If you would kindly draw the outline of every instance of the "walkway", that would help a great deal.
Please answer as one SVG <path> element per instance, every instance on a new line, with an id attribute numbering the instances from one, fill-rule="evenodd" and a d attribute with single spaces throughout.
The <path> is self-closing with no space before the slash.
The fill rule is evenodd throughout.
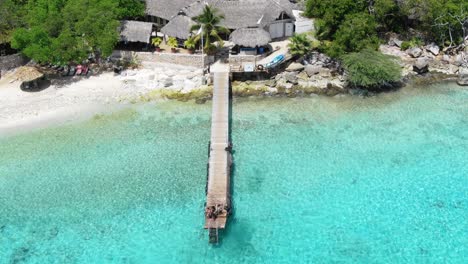
<path id="1" fill-rule="evenodd" d="M 210 242 L 217 242 L 218 238 L 218 229 L 224 229 L 226 225 L 227 219 L 230 209 L 230 174 L 232 159 L 230 150 L 229 127 L 229 66 L 224 64 L 216 63 L 210 68 L 210 72 L 214 74 L 213 102 L 212 111 L 211 138 L 210 145 L 207 190 L 205 214 L 205 228 L 210 230 Z"/>
<path id="2" fill-rule="evenodd" d="M 273 53 L 257 62 L 257 64 L 265 65 L 272 61 L 277 56 L 281 55 L 285 56 L 285 61 L 289 60 L 292 56 L 289 52 L 288 44 L 291 42 L 288 40 L 282 40 L 284 41 L 273 42 L 269 44 L 274 48 L 279 47 L 279 49 L 273 52 Z"/>

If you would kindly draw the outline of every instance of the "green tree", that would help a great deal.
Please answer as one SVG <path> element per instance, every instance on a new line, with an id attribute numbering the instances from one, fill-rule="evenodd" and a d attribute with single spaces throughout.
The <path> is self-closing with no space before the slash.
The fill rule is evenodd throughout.
<path id="1" fill-rule="evenodd" d="M 118 10 L 117 15 L 119 19 L 122 19 L 135 18 L 144 16 L 145 9 L 145 5 L 143 1 L 137 0 L 118 0 Z"/>
<path id="2" fill-rule="evenodd" d="M 355 87 L 362 87 L 370 89 L 378 89 L 387 84 L 397 82 L 401 79 L 401 69 L 394 57 L 386 55 L 376 51 L 367 49 L 357 53 L 351 53 L 343 56 L 343 63 L 348 75 L 347 79 L 350 84 Z"/>
<path id="3" fill-rule="evenodd" d="M 289 51 L 290 49 L 291 54 L 302 57 L 312 50 L 312 43 L 308 38 L 305 32 L 302 34 L 294 34 L 294 36 L 290 38 L 289 37 L 290 42 L 288 45 Z"/>
<path id="4" fill-rule="evenodd" d="M 428 33 L 440 44 L 450 46 L 461 43 L 463 39 L 468 35 L 468 1 L 464 0 L 407 0 L 402 3 L 402 12 L 416 24 L 417 28 Z"/>
<path id="5" fill-rule="evenodd" d="M 306 6 L 305 15 L 311 17 L 318 18 L 317 25 L 317 36 L 321 39 L 331 39 L 340 26 L 346 15 L 361 12 L 366 9 L 367 4 L 367 0 L 309 0 L 306 2 Z"/>
<path id="6" fill-rule="evenodd" d="M 377 25 L 373 17 L 366 13 L 359 13 L 357 14 L 351 14 L 346 16 L 344 21 L 334 35 L 334 40 L 330 47 L 328 47 L 327 53 L 333 57 L 338 57 L 345 53 L 360 51 L 364 49 L 378 49 L 379 41 L 376 30 Z"/>
<path id="7" fill-rule="evenodd" d="M 24 15 L 25 25 L 15 30 L 12 40 L 12 46 L 20 51 L 27 56 L 39 62 L 64 63 L 71 61 L 81 62 L 91 53 L 107 56 L 111 54 L 119 36 L 118 30 L 119 22 L 119 7 L 117 1 L 109 0 L 30 0 L 25 6 L 26 13 Z"/>
<path id="8" fill-rule="evenodd" d="M 212 42 L 218 41 L 222 45 L 223 41 L 219 34 L 224 33 L 228 34 L 229 30 L 226 28 L 219 25 L 224 16 L 219 14 L 217 10 L 208 5 L 207 4 L 204 8 L 202 13 L 198 16 L 192 19 L 198 24 L 193 25 L 190 30 L 193 31 L 198 31 L 201 27 L 203 32 L 199 35 L 195 36 L 194 40 L 198 43 L 201 39 L 201 34 L 203 34 L 204 39 L 205 43 L 203 49 L 208 53 L 212 53 L 215 48 Z"/>
<path id="9" fill-rule="evenodd" d="M 402 9 L 402 5 L 398 1 L 392 0 L 379 0 L 377 1 L 373 1 L 372 9 L 370 9 L 374 11 L 371 14 L 375 16 L 376 21 L 383 32 L 384 31 L 388 31 L 401 32 L 407 29 L 406 19 L 405 15 Z"/>
<path id="10" fill-rule="evenodd" d="M 11 41 L 12 34 L 14 30 L 24 24 L 22 17 L 23 17 L 25 1 L 17 0 L 0 0 L 0 43 L 3 43 Z"/>
<path id="11" fill-rule="evenodd" d="M 32 58 L 38 62 L 48 62 L 53 54 L 51 47 L 52 42 L 49 36 L 45 30 L 39 27 L 34 27 L 30 29 L 25 29 L 21 28 L 16 31 L 12 40 L 12 47 L 21 50 L 23 54 L 30 58 Z"/>

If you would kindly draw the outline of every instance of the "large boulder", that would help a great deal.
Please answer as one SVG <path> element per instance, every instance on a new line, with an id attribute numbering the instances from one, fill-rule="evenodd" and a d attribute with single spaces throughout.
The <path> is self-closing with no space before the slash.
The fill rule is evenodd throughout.
<path id="1" fill-rule="evenodd" d="M 163 81 L 163 83 L 164 87 L 169 87 L 173 85 L 173 81 L 172 78 L 168 77 L 169 78 L 165 78 Z"/>
<path id="2" fill-rule="evenodd" d="M 388 43 L 389 46 L 396 46 L 400 48 L 402 44 L 403 41 L 400 40 L 396 38 L 391 38 Z"/>
<path id="3" fill-rule="evenodd" d="M 442 57 L 442 61 L 446 63 L 451 63 L 451 59 L 449 55 L 444 54 Z"/>
<path id="4" fill-rule="evenodd" d="M 457 66 L 461 66 L 464 62 L 463 58 L 461 54 L 456 54 L 458 55 L 455 55 L 452 59 L 451 63 Z"/>
<path id="5" fill-rule="evenodd" d="M 426 58 L 418 58 L 413 66 L 413 71 L 414 71 L 419 74 L 427 73 L 429 70 L 429 60 Z"/>
<path id="6" fill-rule="evenodd" d="M 320 66 L 310 65 L 306 65 L 305 67 L 305 71 L 309 77 L 310 77 L 319 73 L 320 73 L 321 69 L 321 67 Z"/>
<path id="7" fill-rule="evenodd" d="M 298 80 L 297 75 L 295 72 L 288 72 L 283 75 L 284 79 L 289 83 L 291 83 L 295 85 L 298 84 Z"/>
<path id="8" fill-rule="evenodd" d="M 420 47 L 414 47 L 416 48 L 412 48 L 407 50 L 407 54 L 414 58 L 417 58 L 421 56 L 422 54 L 422 49 L 418 48 Z"/>
<path id="9" fill-rule="evenodd" d="M 290 64 L 286 69 L 286 71 L 292 72 L 297 71 L 302 71 L 305 67 L 305 66 L 299 63 L 294 62 Z"/>
<path id="10" fill-rule="evenodd" d="M 297 74 L 296 78 L 297 76 L 298 80 L 308 80 L 309 78 L 308 74 L 304 71 L 300 72 L 299 74 Z"/>
<path id="11" fill-rule="evenodd" d="M 457 83 L 462 86 L 468 86 L 468 68 L 464 67 L 460 67 L 458 72 L 459 76 L 458 75 Z"/>
<path id="12" fill-rule="evenodd" d="M 426 50 L 436 56 L 439 55 L 440 51 L 439 45 L 438 47 L 435 43 L 432 43 L 428 45 L 425 48 Z"/>

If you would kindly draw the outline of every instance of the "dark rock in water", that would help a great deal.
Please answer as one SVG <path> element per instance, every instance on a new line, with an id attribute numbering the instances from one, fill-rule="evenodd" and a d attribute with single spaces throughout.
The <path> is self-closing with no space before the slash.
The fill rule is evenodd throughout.
<path id="1" fill-rule="evenodd" d="M 459 76 L 458 74 L 457 84 L 458 84 L 462 86 L 468 86 L 468 68 L 462 67 L 460 67 L 458 72 Z"/>
<path id="2" fill-rule="evenodd" d="M 17 248 L 11 256 L 10 259 L 10 263 L 12 263 L 13 264 L 26 262 L 30 254 L 30 250 L 26 247 L 19 247 L 21 248 Z"/>
<path id="3" fill-rule="evenodd" d="M 414 58 L 417 58 L 421 56 L 422 54 L 422 50 L 420 48 L 416 47 L 414 48 L 412 48 L 407 50 L 407 54 Z"/>
<path id="4" fill-rule="evenodd" d="M 427 58 L 419 58 L 413 66 L 413 71 L 417 72 L 419 74 L 423 74 L 428 72 L 429 70 L 429 62 Z"/>
<path id="5" fill-rule="evenodd" d="M 349 94 L 356 96 L 365 96 L 369 93 L 368 92 L 367 90 L 361 89 L 355 88 L 357 89 L 349 89 Z"/>
<path id="6" fill-rule="evenodd" d="M 431 205 L 438 208 L 443 208 L 445 207 L 445 203 L 443 201 L 437 200 L 436 202 Z"/>
<path id="7" fill-rule="evenodd" d="M 59 232 L 57 227 L 55 227 L 51 229 L 49 233 L 49 239 L 51 239 L 55 238 L 58 234 Z"/>
<path id="8" fill-rule="evenodd" d="M 197 98 L 195 101 L 196 104 L 205 104 L 207 100 L 207 98 Z"/>

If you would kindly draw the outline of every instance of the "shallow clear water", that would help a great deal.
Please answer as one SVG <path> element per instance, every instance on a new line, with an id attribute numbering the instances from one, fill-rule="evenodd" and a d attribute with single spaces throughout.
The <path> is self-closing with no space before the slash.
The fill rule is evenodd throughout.
<path id="1" fill-rule="evenodd" d="M 25 134 L 0 138 L 0 263 L 318 263 L 466 263 L 468 259 L 468 90 L 449 84 L 426 88 L 407 88 L 401 91 L 367 99 L 355 98 L 240 99 L 235 101 L 233 115 L 233 137 L 235 166 L 233 177 L 235 214 L 219 246 L 208 246 L 206 231 L 202 230 L 204 193 L 211 106 L 173 102 L 138 106 L 110 115 L 98 116 L 87 122 L 45 129 Z"/>

